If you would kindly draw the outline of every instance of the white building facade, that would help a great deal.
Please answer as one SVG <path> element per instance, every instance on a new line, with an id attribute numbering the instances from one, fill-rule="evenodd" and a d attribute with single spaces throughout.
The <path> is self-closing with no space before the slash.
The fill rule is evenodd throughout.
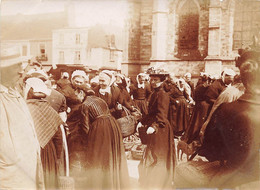
<path id="1" fill-rule="evenodd" d="M 52 48 L 53 53 L 53 64 L 80 64 L 87 65 L 88 63 L 87 57 L 88 35 L 88 29 L 86 28 L 65 28 L 67 29 L 62 29 L 54 30 L 53 33 L 53 45 L 52 43 L 53 49 Z"/>
<path id="2" fill-rule="evenodd" d="M 98 43 L 94 46 L 89 46 L 89 33 L 88 28 L 66 28 L 64 29 L 53 30 L 53 36 L 52 40 L 53 46 L 52 51 L 53 55 L 52 59 L 54 64 L 80 64 L 88 66 L 94 70 L 98 70 L 105 67 L 115 70 L 121 70 L 122 56 L 123 55 L 122 50 L 115 47 L 109 40 L 104 40 L 109 38 L 104 39 L 100 37 L 102 43 Z M 98 34 L 95 38 L 99 38 Z"/>

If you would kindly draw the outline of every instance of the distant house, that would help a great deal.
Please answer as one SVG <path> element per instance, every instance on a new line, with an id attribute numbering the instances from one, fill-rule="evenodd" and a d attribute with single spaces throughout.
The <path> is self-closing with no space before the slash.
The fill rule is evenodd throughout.
<path id="1" fill-rule="evenodd" d="M 88 30 L 87 28 L 65 28 L 61 29 L 58 29 L 53 31 L 52 37 L 53 41 L 53 63 L 56 64 L 86 64 L 87 60 L 87 55 L 86 57 L 87 52 Z"/>
<path id="2" fill-rule="evenodd" d="M 98 69 L 107 68 L 115 70 L 121 70 L 122 54 L 122 49 L 119 48 L 122 47 L 120 40 L 122 36 L 120 34 L 120 30 L 110 27 L 102 25 L 98 25 L 88 28 L 68 28 L 58 29 L 53 31 L 53 62 L 56 64 L 82 64 L 88 66 L 93 69 L 98 70 Z"/>
<path id="3" fill-rule="evenodd" d="M 60 12 L 44 14 L 30 15 L 24 15 L 20 14 L 11 16 L 1 16 L 1 43 L 10 45 L 19 46 L 22 56 L 34 57 L 40 61 L 41 61 L 43 65 L 48 65 L 52 64 L 52 31 L 59 28 L 63 28 L 68 26 L 68 14 L 64 11 L 65 12 Z"/>

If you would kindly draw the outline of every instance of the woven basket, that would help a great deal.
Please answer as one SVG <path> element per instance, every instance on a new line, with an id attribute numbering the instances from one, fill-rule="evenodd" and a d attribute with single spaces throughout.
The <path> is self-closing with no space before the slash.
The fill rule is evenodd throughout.
<path id="1" fill-rule="evenodd" d="M 123 141 L 124 145 L 126 151 L 131 150 L 131 149 L 134 145 L 134 142 L 124 142 Z"/>
<path id="2" fill-rule="evenodd" d="M 130 114 L 129 110 L 127 110 L 124 106 L 123 108 L 126 113 L 126 116 L 121 118 L 117 119 L 117 121 L 121 129 L 121 132 L 123 137 L 127 137 L 135 133 L 136 126 L 136 122 L 135 117 Z"/>
<path id="3" fill-rule="evenodd" d="M 143 156 L 144 149 L 142 146 L 141 150 L 137 150 L 138 146 L 139 147 L 144 145 L 134 145 L 132 149 L 131 148 L 131 153 L 133 158 L 139 160 L 141 160 Z"/>

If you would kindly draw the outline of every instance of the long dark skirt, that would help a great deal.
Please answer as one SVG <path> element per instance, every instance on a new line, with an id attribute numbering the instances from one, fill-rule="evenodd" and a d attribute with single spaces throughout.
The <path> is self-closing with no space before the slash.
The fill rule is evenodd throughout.
<path id="1" fill-rule="evenodd" d="M 45 188 L 48 189 L 57 189 L 58 187 L 58 171 L 57 156 L 56 149 L 53 140 L 49 140 L 51 141 L 43 148 L 45 149 L 41 149 L 41 159 L 43 168 L 44 176 Z"/>
<path id="2" fill-rule="evenodd" d="M 75 179 L 77 183 L 77 179 L 82 176 L 82 172 L 86 171 L 85 170 L 85 166 L 86 162 L 85 156 L 87 151 L 86 145 L 87 137 L 86 132 L 81 129 L 77 129 L 79 130 L 75 131 L 69 135 L 68 142 L 69 157 L 70 171 L 71 176 L 75 178 Z"/>
<path id="3" fill-rule="evenodd" d="M 117 122 L 113 117 L 109 116 L 104 116 L 106 117 L 101 117 L 95 120 L 90 127 L 90 130 L 88 135 L 86 159 L 87 163 L 86 167 L 87 171 L 87 182 L 86 184 L 88 189 L 125 189 L 129 188 L 129 178 L 127 165 L 123 142 L 122 137 L 119 126 Z"/>
<path id="4" fill-rule="evenodd" d="M 193 113 L 191 119 L 190 125 L 187 131 L 184 136 L 184 141 L 188 143 L 188 144 L 195 140 L 198 140 L 199 136 L 199 133 L 201 128 L 203 124 L 207 118 L 208 108 L 209 110 L 209 104 L 208 104 L 204 101 L 200 102 L 199 102 L 194 106 Z"/>
<path id="5" fill-rule="evenodd" d="M 141 185 L 141 188 L 146 189 L 146 188 L 151 189 L 171 189 L 172 187 L 173 176 L 175 167 L 175 150 L 174 145 L 173 134 L 169 122 L 164 128 L 160 128 L 156 134 L 151 134 L 149 138 L 147 146 L 145 150 L 143 158 L 140 163 L 138 167 L 140 176 L 139 181 Z"/>
<path id="6" fill-rule="evenodd" d="M 140 110 L 143 116 L 147 115 L 148 113 L 148 104 L 147 100 L 134 100 L 135 107 L 136 105 Z"/>
<path id="7" fill-rule="evenodd" d="M 187 130 L 189 123 L 190 118 L 189 115 L 189 111 L 188 104 L 185 98 L 178 98 L 174 101 L 176 102 L 172 102 L 169 108 L 169 121 L 173 129 L 174 135 L 179 136 L 184 132 Z"/>

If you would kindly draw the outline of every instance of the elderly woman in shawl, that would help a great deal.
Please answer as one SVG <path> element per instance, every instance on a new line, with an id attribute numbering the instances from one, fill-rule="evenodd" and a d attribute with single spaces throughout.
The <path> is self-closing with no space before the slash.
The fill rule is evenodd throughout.
<path id="1" fill-rule="evenodd" d="M 15 47 L 5 47 L 1 44 L 1 56 L 0 58 L 1 62 L 0 67 L 1 73 L 0 96 L 0 174 L 0 189 L 44 189 L 44 183 L 43 174 L 40 156 L 40 148 L 34 127 L 34 124 L 26 103 L 21 95 L 16 89 L 16 86 L 21 76 L 20 75 L 22 71 L 22 60 L 20 56 L 20 49 Z"/>
<path id="2" fill-rule="evenodd" d="M 62 149 L 62 138 L 60 129 L 60 125 L 63 123 L 59 115 L 50 105 L 47 101 L 43 99 L 51 92 L 47 87 L 43 81 L 37 78 L 30 78 L 26 80 L 26 87 L 25 87 L 27 98 L 27 104 L 31 113 L 32 117 L 34 121 L 36 133 L 41 147 L 41 158 L 43 166 L 45 185 L 46 189 L 58 189 L 58 161 L 60 157 Z"/>

